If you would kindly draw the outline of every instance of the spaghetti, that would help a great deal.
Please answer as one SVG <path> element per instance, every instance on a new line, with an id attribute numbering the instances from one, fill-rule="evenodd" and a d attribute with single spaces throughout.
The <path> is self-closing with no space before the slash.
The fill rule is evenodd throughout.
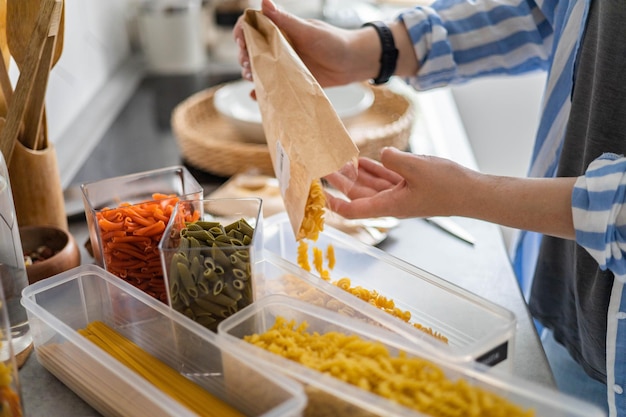
<path id="1" fill-rule="evenodd" d="M 117 360 L 140 375 L 159 389 L 202 417 L 243 417 L 243 414 L 182 375 L 178 372 L 147 352 L 137 345 L 101 321 L 95 321 L 88 324 L 86 328 L 78 331 L 79 333 L 107 352 Z"/>

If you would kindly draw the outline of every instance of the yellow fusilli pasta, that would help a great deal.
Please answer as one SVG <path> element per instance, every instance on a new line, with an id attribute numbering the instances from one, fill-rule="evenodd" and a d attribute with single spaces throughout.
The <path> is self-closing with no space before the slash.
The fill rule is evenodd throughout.
<path id="1" fill-rule="evenodd" d="M 358 387 L 391 400 L 404 406 L 435 417 L 465 416 L 470 417 L 531 417 L 535 415 L 532 409 L 525 410 L 521 407 L 502 397 L 485 389 L 471 385 L 464 379 L 451 380 L 438 365 L 422 358 L 409 356 L 403 352 L 396 356 L 392 356 L 384 344 L 337 332 L 330 332 L 323 334 L 316 332 L 307 332 L 307 322 L 297 324 L 282 317 L 278 317 L 273 327 L 264 333 L 249 335 L 244 338 L 247 342 Z M 310 396 L 307 408 L 315 409 L 320 406 Z M 324 407 L 328 408 L 328 402 L 330 398 L 326 398 Z"/>
<path id="2" fill-rule="evenodd" d="M 319 234 L 324 228 L 324 217 L 326 200 L 320 180 L 314 180 L 311 185 L 305 208 L 304 217 L 296 240 L 307 239 L 317 241 Z"/>
<path id="3" fill-rule="evenodd" d="M 324 228 L 325 197 L 320 180 L 314 180 L 311 185 L 305 208 L 305 214 L 298 235 L 297 262 L 300 267 L 308 272 L 312 270 L 309 261 L 309 247 L 307 240 L 316 242 Z M 333 284 L 380 309 L 409 323 L 411 319 L 411 313 L 397 308 L 393 300 L 381 295 L 376 291 L 367 289 L 359 286 L 352 287 L 348 278 L 342 278 Z M 314 268 L 322 279 L 331 282 L 330 272 L 334 267 L 336 263 L 334 247 L 330 243 L 326 250 L 326 256 L 328 269 L 323 268 L 324 259 L 323 250 L 313 246 L 312 258 Z M 415 328 L 446 343 L 449 339 L 441 333 L 419 323 L 412 323 Z"/>

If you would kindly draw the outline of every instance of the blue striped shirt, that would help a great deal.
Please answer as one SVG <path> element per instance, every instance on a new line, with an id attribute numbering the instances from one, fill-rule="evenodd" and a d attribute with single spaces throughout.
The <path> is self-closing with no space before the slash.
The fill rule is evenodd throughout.
<path id="1" fill-rule="evenodd" d="M 411 37 L 420 65 L 418 74 L 405 80 L 417 89 L 422 90 L 458 83 L 486 75 L 512 75 L 539 70 L 548 72 L 542 107 L 542 114 L 538 128 L 528 176 L 541 177 L 555 177 L 570 112 L 576 60 L 583 34 L 591 0 L 438 0 L 429 7 L 417 7 L 400 15 Z M 626 208 L 626 158 L 613 154 L 605 154 L 590 165 L 585 175 L 577 180 L 573 195 L 572 206 L 577 243 L 586 249 L 603 270 L 611 270 L 616 277 L 608 307 L 606 348 L 607 392 L 610 415 L 626 417 L 626 360 L 626 295 L 624 284 L 626 277 Z M 540 238 L 536 233 L 522 232 L 516 247 L 514 266 L 523 287 L 532 279 Z"/>
<path id="2" fill-rule="evenodd" d="M 432 7 L 419 7 L 403 13 L 399 17 L 406 26 L 413 43 L 420 65 L 419 74 L 406 80 L 417 89 L 422 90 L 453 84 L 488 75 L 508 75 L 543 70 L 548 72 L 540 120 L 528 175 L 536 177 L 551 177 L 555 175 L 571 105 L 575 58 L 583 31 L 590 0 L 579 1 L 537 0 L 487 0 L 481 1 L 459 0 L 441 0 L 433 3 Z M 541 235 L 523 230 L 514 243 L 514 269 L 526 297 L 534 274 Z"/>

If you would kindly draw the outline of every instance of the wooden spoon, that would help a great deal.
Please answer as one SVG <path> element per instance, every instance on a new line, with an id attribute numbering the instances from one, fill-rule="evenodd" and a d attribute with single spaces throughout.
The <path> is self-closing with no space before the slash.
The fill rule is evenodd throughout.
<path id="1" fill-rule="evenodd" d="M 8 46 L 6 30 L 1 30 L 2 28 L 6 28 L 7 22 L 7 0 L 0 0 L 0 90 L 2 93 L 0 96 L 0 116 L 6 116 L 8 103 L 12 94 L 12 87 L 8 71 L 10 59 L 10 54 Z"/>
<path id="2" fill-rule="evenodd" d="M 62 0 L 42 0 L 40 9 L 37 16 L 37 22 L 27 47 L 28 53 L 24 62 L 24 67 L 21 71 L 8 111 L 5 125 L 0 134 L 0 149 L 3 153 L 6 161 L 10 161 L 15 143 L 19 136 L 20 127 L 23 123 L 35 80 L 37 76 L 39 65 L 47 44 L 49 48 L 50 37 L 54 43 L 63 5 Z"/>
<path id="3" fill-rule="evenodd" d="M 29 51 L 28 45 L 36 24 L 38 13 L 41 6 L 41 0 L 5 0 L 7 4 L 6 10 L 7 30 L 7 41 L 9 50 L 18 67 L 22 71 Z M 43 133 L 46 134 L 44 105 L 37 103 L 30 103 L 26 115 L 23 136 L 27 142 L 26 146 L 32 149 L 37 149 L 40 135 L 44 126 Z M 48 72 L 58 61 L 62 53 L 64 38 L 64 1 L 62 6 L 58 32 L 51 62 L 48 67 Z M 35 80 L 36 88 L 46 89 L 48 74 L 44 73 L 41 79 Z M 40 99 L 45 99 L 45 93 Z M 48 142 L 46 137 L 43 142 Z"/>

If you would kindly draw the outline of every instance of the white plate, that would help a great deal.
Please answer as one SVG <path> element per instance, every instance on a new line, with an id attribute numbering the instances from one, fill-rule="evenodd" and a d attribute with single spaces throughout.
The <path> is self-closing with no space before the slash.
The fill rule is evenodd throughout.
<path id="1" fill-rule="evenodd" d="M 245 80 L 241 80 L 225 84 L 215 92 L 214 103 L 216 110 L 233 124 L 248 141 L 261 143 L 265 142 L 261 115 L 257 102 L 249 96 L 254 87 L 253 83 Z M 338 115 L 344 122 L 350 118 L 358 115 L 369 108 L 374 100 L 374 94 L 370 89 L 360 84 L 354 84 L 323 89 Z"/>

